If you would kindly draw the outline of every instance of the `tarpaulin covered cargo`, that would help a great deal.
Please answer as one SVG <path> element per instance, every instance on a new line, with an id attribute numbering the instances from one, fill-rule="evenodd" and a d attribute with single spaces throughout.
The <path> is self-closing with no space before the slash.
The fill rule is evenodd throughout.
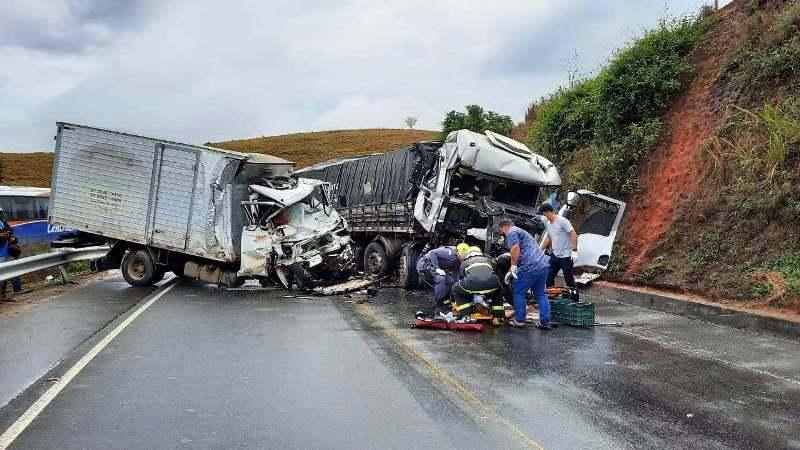
<path id="1" fill-rule="evenodd" d="M 418 188 L 412 177 L 415 173 L 415 168 L 442 145 L 437 142 L 415 144 L 409 147 L 381 154 L 330 161 L 296 171 L 297 176 L 318 179 L 332 183 L 332 188 L 335 195 L 335 208 L 343 208 L 407 202 L 413 200 Z"/>
<path id="2" fill-rule="evenodd" d="M 105 237 L 189 254 L 220 261 L 233 261 L 237 258 L 243 221 L 238 202 L 247 199 L 247 180 L 240 179 L 247 173 L 252 176 L 287 175 L 291 173 L 293 163 L 268 155 L 256 156 L 203 146 L 190 145 L 97 128 L 67 123 L 58 123 L 54 161 L 50 210 L 50 223 Z M 246 163 L 252 167 L 244 171 Z"/>

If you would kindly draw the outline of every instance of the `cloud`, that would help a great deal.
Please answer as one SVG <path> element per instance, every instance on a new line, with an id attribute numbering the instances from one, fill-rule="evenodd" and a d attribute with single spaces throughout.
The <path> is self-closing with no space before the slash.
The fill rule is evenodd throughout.
<path id="1" fill-rule="evenodd" d="M 56 53 L 69 53 L 80 52 L 92 47 L 110 45 L 115 34 L 121 31 L 132 29 L 143 22 L 146 16 L 146 2 L 142 0 L 123 0 L 115 1 L 93 0 L 6 0 L 0 4 L 0 45 L 7 47 L 18 47 Z"/>
<path id="2" fill-rule="evenodd" d="M 528 103 L 566 81 L 569 61 L 576 50 L 584 70 L 591 70 L 641 27 L 654 25 L 664 10 L 664 0 L 618 0 L 605 3 L 587 0 L 506 0 L 484 1 L 408 0 L 401 2 L 310 0 L 240 0 L 233 2 L 166 0 L 106 1 L 98 0 L 4 0 L 0 8 L 0 150 L 50 150 L 55 120 L 74 121 L 197 143 L 325 128 L 403 127 L 403 118 L 411 114 L 419 118 L 418 128 L 437 128 L 446 111 L 477 103 L 520 120 Z M 668 0 L 670 12 L 696 11 L 702 0 Z"/>
<path id="3" fill-rule="evenodd" d="M 365 95 L 358 95 L 344 99 L 333 108 L 322 113 L 312 124 L 312 130 L 367 128 L 402 128 L 404 118 L 408 116 L 418 117 L 416 128 L 434 130 L 441 129 L 442 111 L 434 105 L 423 100 L 409 97 L 379 98 L 370 98 Z"/>

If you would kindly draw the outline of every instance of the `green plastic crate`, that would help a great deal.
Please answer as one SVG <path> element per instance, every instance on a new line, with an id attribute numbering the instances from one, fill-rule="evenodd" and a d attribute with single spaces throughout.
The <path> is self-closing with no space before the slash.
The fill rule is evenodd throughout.
<path id="1" fill-rule="evenodd" d="M 593 326 L 595 321 L 594 314 L 594 303 L 574 303 L 568 300 L 559 300 L 551 300 L 551 320 L 573 326 L 589 327 Z"/>

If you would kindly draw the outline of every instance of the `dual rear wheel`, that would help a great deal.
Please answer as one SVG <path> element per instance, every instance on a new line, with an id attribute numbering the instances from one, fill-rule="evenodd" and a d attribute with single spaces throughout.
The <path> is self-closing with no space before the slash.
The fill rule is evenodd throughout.
<path id="1" fill-rule="evenodd" d="M 392 256 L 388 254 L 386 249 L 382 243 L 375 241 L 368 244 L 364 251 L 363 262 L 365 274 L 378 277 L 387 276 L 394 270 L 395 266 Z M 406 289 L 414 289 L 418 287 L 418 274 L 416 270 L 416 264 L 419 257 L 419 250 L 412 244 L 406 244 L 401 251 L 397 261 L 398 278 L 401 286 Z"/>

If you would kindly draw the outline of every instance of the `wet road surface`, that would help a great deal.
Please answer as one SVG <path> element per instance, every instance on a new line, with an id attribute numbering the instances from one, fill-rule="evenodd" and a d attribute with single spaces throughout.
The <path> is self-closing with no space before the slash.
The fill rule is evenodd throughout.
<path id="1" fill-rule="evenodd" d="M 48 301 L 34 305 L 29 309 L 20 313 L 0 317 L 0 407 L 5 405 L 57 364 L 67 354 L 72 351 L 106 325 L 155 289 L 151 287 L 133 288 L 119 276 L 93 282 L 59 297 L 57 301 Z"/>
<path id="2" fill-rule="evenodd" d="M 488 329 L 481 334 L 409 329 L 414 311 L 427 305 L 426 293 L 383 288 L 377 297 L 335 298 L 288 298 L 282 290 L 226 291 L 184 281 L 155 302 L 93 359 L 15 440 L 10 448 L 436 448 L 501 448 L 518 447 L 571 448 L 800 448 L 800 343 L 699 322 L 672 315 L 611 303 L 597 303 L 600 322 L 625 322 L 625 326 L 581 329 L 562 326 L 548 333 L 533 329 Z M 5 430 L 46 388 L 44 381 L 0 411 L 0 430 Z M 61 376 L 87 348 L 79 348 L 49 375 Z"/>

